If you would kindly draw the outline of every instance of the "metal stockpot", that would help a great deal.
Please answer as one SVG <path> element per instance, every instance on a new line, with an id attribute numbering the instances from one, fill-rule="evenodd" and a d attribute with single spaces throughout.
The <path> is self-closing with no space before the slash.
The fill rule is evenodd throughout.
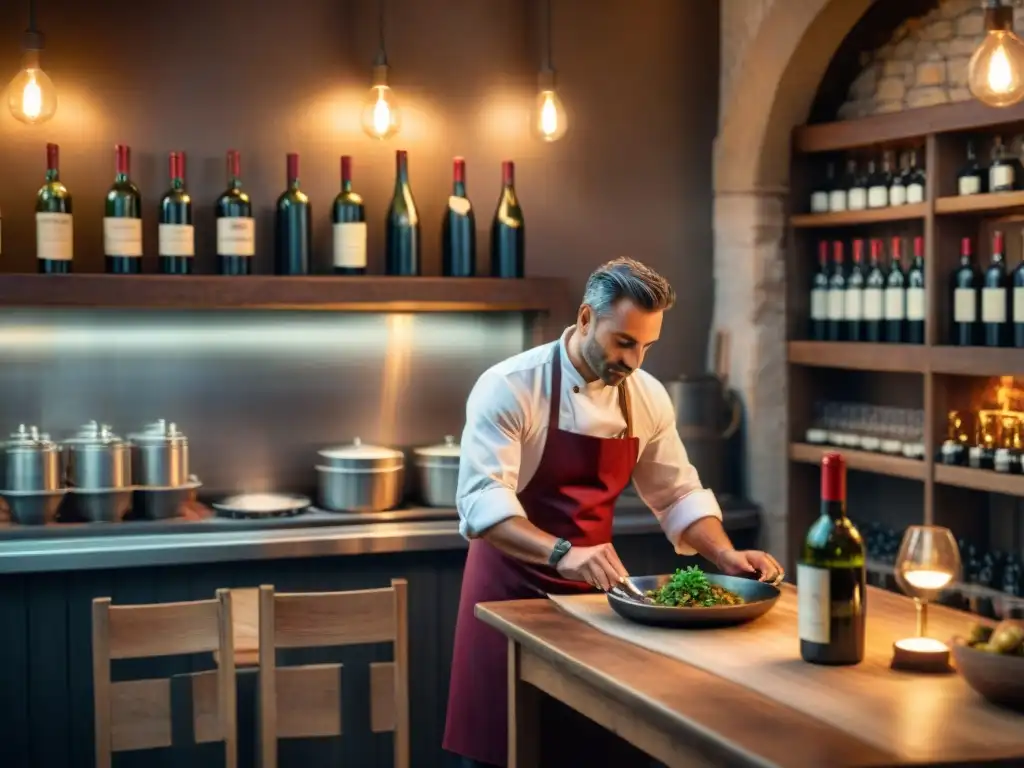
<path id="1" fill-rule="evenodd" d="M 340 512 L 374 512 L 390 510 L 401 503 L 404 483 L 404 453 L 390 448 L 363 445 L 357 436 L 352 444 L 322 449 L 318 453 L 320 463 L 316 467 L 318 479 L 318 502 L 320 507 L 326 510 Z"/>
<path id="2" fill-rule="evenodd" d="M 48 492 L 60 489 L 60 448 L 45 434 L 41 434 L 36 426 L 28 426 L 21 424 L 18 428 L 2 446 L 3 483 L 1 489 L 16 492 Z"/>
<path id="3" fill-rule="evenodd" d="M 442 444 L 414 449 L 414 461 L 422 499 L 427 506 L 436 507 L 455 507 L 460 457 L 460 447 L 453 436 L 446 436 Z"/>
<path id="4" fill-rule="evenodd" d="M 160 418 L 139 432 L 128 436 L 132 447 L 135 486 L 153 488 L 172 488 L 189 484 L 191 480 L 189 473 L 188 441 L 186 436 L 172 423 Z"/>
<path id="5" fill-rule="evenodd" d="M 86 491 L 123 489 L 131 486 L 131 457 L 129 444 L 114 433 L 110 426 L 91 421 L 80 429 L 76 435 L 65 442 L 67 483 L 70 488 Z"/>

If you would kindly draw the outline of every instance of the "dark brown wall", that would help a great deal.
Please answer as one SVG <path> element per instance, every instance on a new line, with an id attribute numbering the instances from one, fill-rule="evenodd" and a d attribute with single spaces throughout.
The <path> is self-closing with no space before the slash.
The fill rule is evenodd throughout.
<path id="1" fill-rule="evenodd" d="M 42 178 L 45 141 L 61 144 L 63 178 L 74 194 L 76 271 L 100 271 L 102 198 L 113 174 L 112 144 L 123 141 L 133 147 L 133 172 L 144 194 L 147 244 L 156 242 L 155 205 L 166 183 L 166 152 L 177 148 L 188 152 L 190 185 L 196 205 L 199 270 L 212 270 L 212 202 L 223 185 L 223 154 L 230 146 L 242 151 L 244 179 L 258 206 L 259 266 L 269 269 L 272 205 L 284 182 L 284 153 L 301 152 L 304 185 L 314 201 L 315 247 L 322 266 L 329 254 L 329 201 L 336 192 L 339 154 L 354 154 L 357 188 L 366 196 L 371 220 L 380 222 L 391 190 L 394 148 L 410 150 L 412 183 L 425 220 L 426 273 L 439 271 L 439 222 L 454 154 L 467 156 L 471 197 L 486 228 L 498 190 L 500 160 L 514 158 L 529 228 L 528 273 L 569 277 L 579 290 L 589 270 L 606 258 L 629 253 L 665 272 L 681 293 L 648 369 L 661 377 L 702 369 L 711 302 L 711 144 L 717 119 L 718 4 L 712 0 L 554 0 L 554 55 L 564 99 L 571 112 L 570 134 L 556 145 L 543 145 L 529 137 L 528 122 L 539 58 L 539 5 L 531 0 L 387 0 L 388 48 L 405 121 L 403 133 L 390 143 L 374 143 L 360 132 L 358 118 L 376 42 L 376 2 L 369 0 L 238 1 L 180 0 L 174 4 L 43 0 L 39 19 L 48 40 L 43 64 L 59 88 L 61 104 L 53 122 L 37 128 L 20 125 L 4 107 L 0 116 L 0 210 L 3 216 L 3 270 L 33 270 L 32 198 Z M 6 79 L 18 69 L 18 36 L 26 23 L 26 1 L 0 4 L 0 71 Z M 371 266 L 381 268 L 382 228 L 370 227 Z"/>

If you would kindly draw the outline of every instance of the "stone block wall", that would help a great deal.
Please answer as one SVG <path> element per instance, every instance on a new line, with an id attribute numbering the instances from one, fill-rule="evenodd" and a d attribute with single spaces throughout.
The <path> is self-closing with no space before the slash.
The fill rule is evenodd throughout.
<path id="1" fill-rule="evenodd" d="M 967 100 L 973 98 L 967 86 L 968 61 L 984 38 L 984 17 L 979 0 L 940 0 L 940 4 L 926 15 L 905 21 L 896 29 L 888 42 L 874 51 L 862 53 L 863 69 L 851 85 L 846 101 L 839 110 L 838 119 L 849 119 Z M 1014 26 L 1018 33 L 1024 32 L 1024 7 L 1014 7 Z"/>

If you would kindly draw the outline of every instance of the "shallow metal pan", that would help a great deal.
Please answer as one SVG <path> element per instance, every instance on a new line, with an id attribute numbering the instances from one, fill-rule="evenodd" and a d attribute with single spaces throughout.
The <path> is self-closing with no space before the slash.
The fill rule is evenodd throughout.
<path id="1" fill-rule="evenodd" d="M 607 598 L 612 609 L 625 619 L 642 624 L 665 627 L 680 628 L 721 627 L 749 622 L 767 613 L 775 604 L 781 593 L 778 587 L 751 579 L 709 573 L 706 578 L 711 582 L 740 595 L 746 602 L 735 606 L 719 606 L 703 608 L 672 607 L 649 604 L 613 593 L 608 593 Z M 633 583 L 642 591 L 657 589 L 671 579 L 670 574 L 632 578 Z"/>

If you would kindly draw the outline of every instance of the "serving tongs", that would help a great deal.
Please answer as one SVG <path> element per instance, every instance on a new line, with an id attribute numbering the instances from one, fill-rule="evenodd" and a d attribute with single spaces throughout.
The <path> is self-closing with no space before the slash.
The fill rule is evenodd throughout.
<path id="1" fill-rule="evenodd" d="M 635 585 L 629 577 L 625 576 L 620 578 L 619 584 L 612 587 L 608 592 L 620 598 L 646 604 L 652 604 L 655 602 Z"/>

